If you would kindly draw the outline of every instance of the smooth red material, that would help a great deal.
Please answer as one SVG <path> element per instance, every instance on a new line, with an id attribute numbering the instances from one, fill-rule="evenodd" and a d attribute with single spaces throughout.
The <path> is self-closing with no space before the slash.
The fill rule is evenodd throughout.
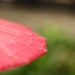
<path id="1" fill-rule="evenodd" d="M 0 71 L 8 70 L 9 69 L 23 65 L 25 65 L 29 63 L 37 58 L 41 56 L 47 52 L 46 47 L 46 39 L 35 33 L 30 29 L 26 26 L 18 24 L 4 20 L 0 19 Z"/>

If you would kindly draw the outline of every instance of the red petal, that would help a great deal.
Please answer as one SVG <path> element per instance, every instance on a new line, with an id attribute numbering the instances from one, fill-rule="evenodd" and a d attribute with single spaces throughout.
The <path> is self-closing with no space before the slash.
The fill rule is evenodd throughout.
<path id="1" fill-rule="evenodd" d="M 46 47 L 46 39 L 37 34 L 33 32 L 32 31 L 31 29 L 26 26 L 25 26 L 11 22 L 4 20 L 1 19 L 0 22 L 0 71 L 6 70 L 9 69 L 23 65 L 25 65 L 29 63 L 37 58 L 41 56 L 47 52 Z"/>

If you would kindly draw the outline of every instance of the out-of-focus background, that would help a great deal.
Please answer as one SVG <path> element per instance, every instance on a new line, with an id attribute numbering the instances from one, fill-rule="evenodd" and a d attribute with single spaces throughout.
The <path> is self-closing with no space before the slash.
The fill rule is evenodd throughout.
<path id="1" fill-rule="evenodd" d="M 33 30 L 34 31 L 48 39 L 47 44 L 48 53 L 40 58 L 36 60 L 30 64 L 11 70 L 3 72 L 0 73 L 2 75 L 75 75 L 75 0 L 0 0 L 0 18 L 4 19 L 18 23 L 31 27 Z"/>

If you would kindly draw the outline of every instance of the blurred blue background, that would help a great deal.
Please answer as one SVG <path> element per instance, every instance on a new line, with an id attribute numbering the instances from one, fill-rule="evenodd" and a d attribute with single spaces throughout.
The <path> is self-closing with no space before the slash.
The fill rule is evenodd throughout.
<path id="1" fill-rule="evenodd" d="M 18 23 L 31 27 L 33 30 L 34 31 L 48 39 L 47 44 L 48 53 L 40 58 L 32 62 L 32 63 L 25 66 L 23 66 L 10 70 L 3 72 L 0 73 L 0 75 L 75 75 L 75 0 L 0 0 L 0 18 L 4 19 Z"/>

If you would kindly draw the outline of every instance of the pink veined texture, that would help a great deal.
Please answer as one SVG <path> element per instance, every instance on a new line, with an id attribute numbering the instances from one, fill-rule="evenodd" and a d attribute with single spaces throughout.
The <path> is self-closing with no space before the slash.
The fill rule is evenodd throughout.
<path id="1" fill-rule="evenodd" d="M 46 46 L 46 39 L 32 31 L 31 29 L 26 26 L 14 23 L 15 22 L 11 22 L 1 19 L 0 20 L 0 71 L 4 71 L 10 69 L 23 65 L 25 65 L 31 62 L 37 58 L 38 58 L 44 54 L 47 53 Z"/>

